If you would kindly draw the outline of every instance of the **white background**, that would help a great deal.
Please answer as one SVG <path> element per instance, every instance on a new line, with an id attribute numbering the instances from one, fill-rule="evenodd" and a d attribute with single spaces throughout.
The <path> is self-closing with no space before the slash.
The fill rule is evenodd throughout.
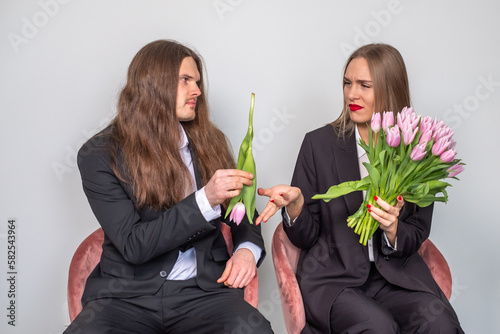
<path id="1" fill-rule="evenodd" d="M 81 188 L 80 177 L 75 164 L 75 154 L 83 142 L 109 121 L 114 112 L 117 94 L 124 83 L 128 64 L 142 46 L 156 39 L 175 39 L 198 50 L 204 58 L 209 80 L 209 97 L 213 121 L 227 134 L 236 152 L 245 133 L 251 91 L 256 93 L 254 154 L 258 170 L 258 186 L 263 187 L 289 182 L 303 134 L 338 118 L 342 105 L 341 74 L 346 58 L 352 49 L 369 42 L 386 42 L 398 48 L 405 59 L 409 74 L 413 104 L 417 113 L 441 118 L 454 129 L 459 155 L 468 167 L 449 191 L 450 203 L 436 205 L 431 238 L 448 260 L 454 280 L 452 302 L 467 333 L 496 333 L 500 327 L 500 288 L 498 254 L 500 227 L 498 223 L 499 153 L 497 137 L 500 114 L 500 80 L 499 5 L 494 1 L 430 0 L 369 1 L 213 0 L 206 1 L 58 0 L 0 0 L 0 108 L 1 112 L 0 219 L 0 333 L 61 333 L 68 322 L 66 295 L 68 267 L 73 253 L 81 241 L 98 226 Z M 276 333 L 285 333 L 270 250 L 272 234 L 280 219 L 276 216 L 262 227 L 269 255 L 260 269 L 260 309 L 271 321 Z M 7 325 L 7 220 L 17 218 L 17 274 L 16 327 Z M 267 200 L 259 198 L 256 206 L 261 211 Z"/>

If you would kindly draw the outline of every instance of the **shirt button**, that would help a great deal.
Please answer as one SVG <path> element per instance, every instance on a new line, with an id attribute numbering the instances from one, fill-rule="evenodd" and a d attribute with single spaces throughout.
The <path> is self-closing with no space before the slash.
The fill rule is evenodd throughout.
<path id="1" fill-rule="evenodd" d="M 167 277 L 167 272 L 165 271 L 161 271 L 160 274 L 161 277 L 163 278 Z"/>

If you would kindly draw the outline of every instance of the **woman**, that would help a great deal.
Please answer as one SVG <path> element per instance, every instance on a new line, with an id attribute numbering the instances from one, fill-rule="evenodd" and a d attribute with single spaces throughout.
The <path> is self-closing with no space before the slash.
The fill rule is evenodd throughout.
<path id="1" fill-rule="evenodd" d="M 87 280 L 82 300 L 83 309 L 67 329 L 66 333 L 219 333 L 237 331 L 243 318 L 255 320 L 256 326 L 250 328 L 252 333 L 272 333 L 269 322 L 254 308 L 243 299 L 243 289 L 255 277 L 257 264 L 261 263 L 265 255 L 264 245 L 259 227 L 248 222 L 230 225 L 235 252 L 229 255 L 221 229 L 221 216 L 228 199 L 238 195 L 243 186 L 252 184 L 253 175 L 233 168 L 234 164 L 225 135 L 210 122 L 203 82 L 202 58 L 188 48 L 174 41 L 159 40 L 148 44 L 139 51 L 130 64 L 126 84 L 119 97 L 117 116 L 108 127 L 88 141 L 79 151 L 78 160 L 84 190 L 91 207 L 105 234 L 101 260 Z"/>
<path id="2" fill-rule="evenodd" d="M 302 333 L 462 333 L 457 317 L 447 299 L 434 280 L 427 266 L 418 253 L 419 246 L 429 236 L 433 206 L 421 208 L 407 202 L 399 195 L 397 205 L 391 206 L 381 198 L 375 198 L 380 208 L 372 207 L 370 215 L 380 223 L 380 227 L 366 246 L 359 243 L 359 237 L 347 225 L 346 218 L 358 210 L 364 195 L 359 191 L 327 202 L 311 199 L 312 195 L 325 193 L 330 186 L 347 181 L 358 180 L 368 174 L 362 162 L 368 160 L 357 143 L 360 137 L 368 143 L 368 127 L 374 112 L 399 111 L 410 104 L 409 86 L 404 61 L 396 49 L 386 44 L 371 44 L 359 48 L 348 59 L 344 72 L 344 110 L 336 121 L 306 135 L 299 153 L 291 185 L 280 185 L 267 189 L 259 189 L 259 194 L 270 197 L 270 201 L 256 222 L 267 221 L 278 209 L 283 208 L 284 230 L 293 244 L 302 249 L 296 273 L 305 305 L 306 325 Z"/>

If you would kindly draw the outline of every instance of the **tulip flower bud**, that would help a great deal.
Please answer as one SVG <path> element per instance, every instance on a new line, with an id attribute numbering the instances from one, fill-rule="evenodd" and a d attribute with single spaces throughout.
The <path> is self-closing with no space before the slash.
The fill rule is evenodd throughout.
<path id="1" fill-rule="evenodd" d="M 432 134 L 432 125 L 433 121 L 431 117 L 429 116 L 427 116 L 421 120 L 419 128 L 420 128 L 420 132 L 423 133 L 429 130 L 430 130 Z"/>
<path id="2" fill-rule="evenodd" d="M 424 142 L 414 147 L 411 153 L 410 158 L 414 161 L 418 161 L 420 160 L 426 155 L 427 151 L 425 151 L 425 150 L 427 143 L 428 142 Z"/>
<path id="3" fill-rule="evenodd" d="M 427 129 L 421 136 L 419 142 L 419 144 L 425 143 L 429 142 L 432 138 L 432 134 L 433 134 L 431 129 Z"/>
<path id="4" fill-rule="evenodd" d="M 229 219 L 234 222 L 238 225 L 240 224 L 244 217 L 246 213 L 245 205 L 241 202 L 239 202 L 235 204 L 231 211 Z"/>
<path id="5" fill-rule="evenodd" d="M 405 122 L 404 124 L 405 128 L 402 129 L 403 140 L 405 145 L 408 145 L 412 143 L 415 137 L 418 130 L 416 127 L 414 130 L 413 130 L 410 122 Z"/>
<path id="6" fill-rule="evenodd" d="M 456 155 L 456 152 L 452 149 L 451 149 L 444 152 L 440 155 L 440 160 L 446 163 L 453 161 Z"/>
<path id="7" fill-rule="evenodd" d="M 464 167 L 463 167 L 462 163 L 459 163 L 451 167 L 447 170 L 449 172 L 448 177 L 450 178 L 454 177 L 464 171 Z"/>
<path id="8" fill-rule="evenodd" d="M 396 125 L 388 129 L 386 139 L 388 145 L 392 147 L 396 147 L 399 146 L 401 140 L 399 127 Z"/>
<path id="9" fill-rule="evenodd" d="M 432 154 L 435 156 L 439 156 L 447 149 L 450 144 L 450 142 L 445 138 L 441 138 L 435 142 L 432 148 Z"/>
<path id="10" fill-rule="evenodd" d="M 382 128 L 383 128 L 385 132 L 387 132 L 389 127 L 394 125 L 394 116 L 392 111 L 390 112 L 383 112 L 382 123 Z"/>
<path id="11" fill-rule="evenodd" d="M 375 113 L 373 113 L 370 125 L 371 125 L 371 128 L 374 133 L 378 133 L 381 127 L 381 114 L 377 112 Z"/>

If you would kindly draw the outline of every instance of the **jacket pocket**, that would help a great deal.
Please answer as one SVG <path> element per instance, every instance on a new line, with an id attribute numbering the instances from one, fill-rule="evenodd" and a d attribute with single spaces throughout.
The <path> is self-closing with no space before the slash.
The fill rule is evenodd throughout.
<path id="1" fill-rule="evenodd" d="M 227 247 L 224 246 L 224 247 L 215 248 L 211 251 L 213 259 L 216 262 L 220 262 L 229 260 L 230 257 L 227 250 Z"/>
<path id="2" fill-rule="evenodd" d="M 116 262 L 105 257 L 101 257 L 100 266 L 103 273 L 110 276 L 122 278 L 133 279 L 134 277 L 134 269 L 130 265 L 126 263 Z"/>

